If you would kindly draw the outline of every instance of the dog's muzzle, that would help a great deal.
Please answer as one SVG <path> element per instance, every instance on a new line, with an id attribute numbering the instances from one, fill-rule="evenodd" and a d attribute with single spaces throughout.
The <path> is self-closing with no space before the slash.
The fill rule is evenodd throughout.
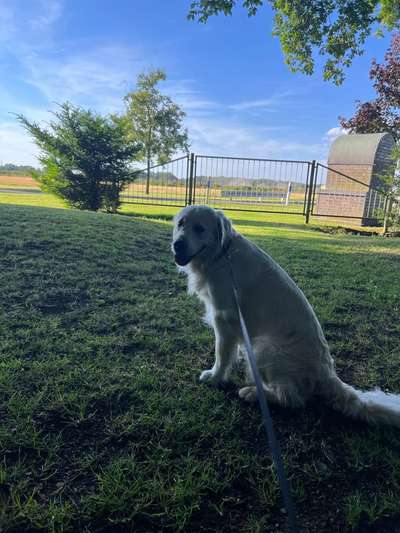
<path id="1" fill-rule="evenodd" d="M 184 266 L 188 264 L 206 248 L 205 244 L 194 254 L 190 256 L 187 255 L 184 241 L 178 240 L 173 244 L 174 258 L 176 264 L 180 266 Z"/>

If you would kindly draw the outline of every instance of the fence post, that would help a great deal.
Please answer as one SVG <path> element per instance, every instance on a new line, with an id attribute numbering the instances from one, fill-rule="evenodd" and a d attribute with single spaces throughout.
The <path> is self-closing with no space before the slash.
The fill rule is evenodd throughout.
<path id="1" fill-rule="evenodd" d="M 147 167 L 146 184 L 146 194 L 148 195 L 150 191 L 150 173 L 151 163 L 149 157 L 147 160 Z"/>
<path id="2" fill-rule="evenodd" d="M 193 191 L 194 175 L 195 155 L 194 153 L 190 153 L 189 168 L 189 175 L 188 177 L 189 181 L 188 192 L 187 205 L 192 205 L 193 201 Z"/>
<path id="3" fill-rule="evenodd" d="M 384 211 L 384 218 L 382 234 L 386 235 L 389 225 L 389 220 L 392 213 L 393 202 L 393 198 L 386 196 L 385 200 Z"/>
<path id="4" fill-rule="evenodd" d="M 285 205 L 288 206 L 289 204 L 291 191 L 292 189 L 292 183 L 290 180 L 288 183 L 286 196 Z"/>
<path id="5" fill-rule="evenodd" d="M 312 210 L 313 196 L 314 182 L 315 184 L 316 175 L 315 177 L 316 171 L 316 162 L 314 159 L 311 164 L 311 168 L 309 186 L 307 199 L 306 210 L 306 218 L 305 223 L 307 224 L 309 223 L 310 215 Z"/>
<path id="6" fill-rule="evenodd" d="M 208 178 L 207 185 L 206 194 L 206 198 L 205 202 L 208 206 L 209 200 L 209 196 L 211 184 L 211 178 Z"/>

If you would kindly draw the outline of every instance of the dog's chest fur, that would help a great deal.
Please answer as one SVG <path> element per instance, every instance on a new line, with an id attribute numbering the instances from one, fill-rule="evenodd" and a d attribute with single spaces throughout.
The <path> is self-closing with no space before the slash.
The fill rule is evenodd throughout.
<path id="1" fill-rule="evenodd" d="M 212 293 L 209 285 L 205 277 L 201 272 L 194 270 L 190 267 L 185 271 L 188 277 L 188 294 L 195 294 L 204 305 L 205 307 L 205 314 L 203 318 L 208 325 L 213 326 L 214 324 L 214 316 L 212 300 Z"/>

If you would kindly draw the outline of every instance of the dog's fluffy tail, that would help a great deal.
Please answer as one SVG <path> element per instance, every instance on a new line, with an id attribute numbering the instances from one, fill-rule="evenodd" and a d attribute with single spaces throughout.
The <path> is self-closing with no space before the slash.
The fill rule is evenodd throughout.
<path id="1" fill-rule="evenodd" d="M 323 394 L 333 408 L 352 418 L 363 420 L 372 424 L 382 424 L 395 426 L 400 428 L 400 395 L 390 394 L 384 392 L 379 389 L 364 392 L 356 389 L 341 381 L 337 375 L 333 375 L 324 388 Z"/>

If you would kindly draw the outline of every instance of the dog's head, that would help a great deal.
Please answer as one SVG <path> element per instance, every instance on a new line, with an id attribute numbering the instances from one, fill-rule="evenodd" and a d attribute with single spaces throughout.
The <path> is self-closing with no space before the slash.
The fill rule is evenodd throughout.
<path id="1" fill-rule="evenodd" d="M 174 219 L 174 225 L 172 245 L 172 250 L 174 254 L 176 263 L 181 266 L 185 266 L 193 261 L 199 264 L 211 261 L 221 254 L 224 249 L 226 249 L 233 234 L 231 222 L 226 218 L 222 211 L 215 210 L 207 206 L 188 206 L 178 213 Z"/>

